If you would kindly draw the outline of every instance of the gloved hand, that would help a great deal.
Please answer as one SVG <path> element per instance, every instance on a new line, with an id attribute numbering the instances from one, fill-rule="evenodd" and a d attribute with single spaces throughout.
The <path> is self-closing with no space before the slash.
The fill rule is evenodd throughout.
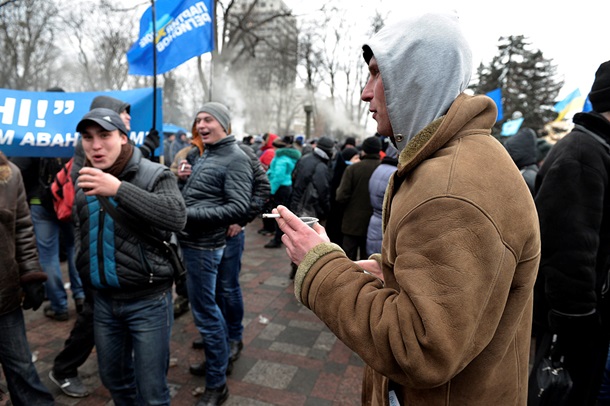
<path id="1" fill-rule="evenodd" d="M 155 129 L 151 129 L 148 134 L 145 138 L 140 150 L 145 158 L 149 158 L 153 156 L 155 150 L 160 144 L 160 139 L 159 132 Z"/>
<path id="2" fill-rule="evenodd" d="M 23 284 L 22 288 L 25 294 L 25 296 L 22 304 L 22 308 L 26 310 L 28 309 L 32 309 L 35 311 L 41 306 L 43 302 L 45 297 L 45 293 L 44 286 L 42 282 L 33 282 L 31 283 Z"/>

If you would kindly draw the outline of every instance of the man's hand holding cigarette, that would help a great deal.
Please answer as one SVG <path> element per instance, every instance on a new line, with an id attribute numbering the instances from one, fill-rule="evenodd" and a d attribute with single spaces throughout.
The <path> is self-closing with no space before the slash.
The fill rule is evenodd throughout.
<path id="1" fill-rule="evenodd" d="M 278 215 L 277 222 L 280 228 L 283 232 L 282 241 L 286 248 L 287 253 L 292 262 L 298 265 L 301 263 L 307 252 L 317 245 L 326 242 L 330 242 L 325 230 L 320 224 L 316 223 L 311 227 L 306 224 L 302 221 L 287 208 L 279 204 L 272 214 Z"/>

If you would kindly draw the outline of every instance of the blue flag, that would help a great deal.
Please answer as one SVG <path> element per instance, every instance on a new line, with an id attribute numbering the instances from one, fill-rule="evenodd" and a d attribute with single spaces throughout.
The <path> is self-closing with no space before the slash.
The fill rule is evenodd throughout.
<path id="1" fill-rule="evenodd" d="M 157 31 L 154 36 L 157 52 L 157 74 L 161 74 L 171 70 L 190 59 L 213 50 L 214 46 L 213 0 L 158 0 L 155 7 L 156 17 L 155 27 Z M 154 75 L 153 58 L 152 6 L 144 12 L 140 22 L 140 28 L 139 39 L 135 42 L 127 53 L 127 58 L 129 65 L 128 74 L 150 76 Z"/>
<path id="2" fill-rule="evenodd" d="M 501 121 L 503 118 L 503 110 L 502 97 L 501 88 L 497 88 L 485 94 L 489 97 L 494 101 L 497 107 L 498 113 L 498 115 L 496 121 Z"/>
<path id="3" fill-rule="evenodd" d="M 522 124 L 524 120 L 523 116 L 520 118 L 506 121 L 502 126 L 501 135 L 504 136 L 511 136 L 517 133 Z"/>
<path id="4" fill-rule="evenodd" d="M 588 112 L 592 111 L 592 105 L 589 99 L 589 97 L 587 97 L 583 106 L 582 111 L 583 112 Z"/>

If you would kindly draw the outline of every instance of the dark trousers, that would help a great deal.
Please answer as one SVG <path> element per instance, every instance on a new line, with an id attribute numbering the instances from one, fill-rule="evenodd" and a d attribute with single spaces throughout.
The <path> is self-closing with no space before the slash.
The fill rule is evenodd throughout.
<path id="1" fill-rule="evenodd" d="M 77 319 L 62 350 L 55 358 L 53 368 L 53 374 L 58 379 L 72 378 L 78 375 L 78 368 L 86 361 L 94 347 L 94 332 L 93 303 L 89 289 L 85 289 L 85 301 L 82 312 L 78 314 Z"/>
<path id="2" fill-rule="evenodd" d="M 346 254 L 351 261 L 356 261 L 362 259 L 368 259 L 366 252 L 366 236 L 363 237 L 344 234 L 343 239 L 343 248 Z"/>
<path id="3" fill-rule="evenodd" d="M 292 186 L 280 186 L 276 192 L 273 196 L 273 208 L 277 207 L 278 205 L 282 205 L 286 206 L 288 205 L 292 189 Z M 274 238 L 277 242 L 281 242 L 281 238 L 283 233 L 274 218 L 275 228 L 275 234 Z"/>

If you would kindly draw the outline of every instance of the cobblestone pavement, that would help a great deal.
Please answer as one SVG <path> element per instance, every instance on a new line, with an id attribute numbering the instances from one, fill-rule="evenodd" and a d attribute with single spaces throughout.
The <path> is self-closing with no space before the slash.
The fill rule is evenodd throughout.
<path id="1" fill-rule="evenodd" d="M 246 243 L 240 279 L 245 302 L 244 337 L 244 348 L 228 381 L 230 396 L 225 406 L 304 405 L 360 405 L 360 392 L 363 369 L 363 361 L 337 339 L 315 315 L 295 300 L 292 282 L 289 278 L 290 263 L 284 249 L 264 249 L 263 245 L 270 239 L 256 232 L 263 225 L 258 219 L 246 227 Z M 57 322 L 44 317 L 42 310 L 25 312 L 29 342 L 36 359 L 35 364 L 43 382 L 54 394 L 58 406 L 77 405 L 92 406 L 113 404 L 107 390 L 102 386 L 97 371 L 97 361 L 95 351 L 78 371 L 91 395 L 82 399 L 67 398 L 49 379 L 48 374 L 54 358 L 63 346 L 75 320 L 75 312 L 71 301 L 69 322 Z M 171 346 L 171 365 L 168 376 L 172 395 L 172 405 L 194 405 L 205 385 L 204 378 L 192 376 L 188 371 L 189 364 L 203 360 L 203 351 L 192 349 L 191 343 L 199 335 L 193 324 L 192 315 L 188 312 L 176 319 L 173 328 Z M 6 390 L 5 382 L 1 380 L 0 388 Z"/>

